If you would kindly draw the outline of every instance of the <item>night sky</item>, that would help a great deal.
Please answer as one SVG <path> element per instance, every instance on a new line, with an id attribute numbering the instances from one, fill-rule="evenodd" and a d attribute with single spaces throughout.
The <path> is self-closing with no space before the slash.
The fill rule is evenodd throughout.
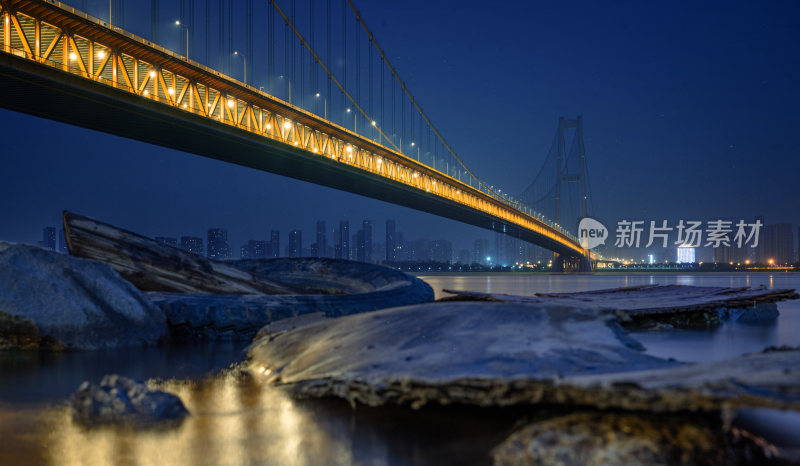
<path id="1" fill-rule="evenodd" d="M 464 161 L 486 182 L 513 193 L 523 190 L 538 172 L 554 138 L 558 117 L 582 115 L 595 214 L 611 224 L 622 218 L 647 220 L 733 217 L 747 219 L 763 214 L 767 223 L 784 222 L 800 225 L 798 182 L 800 147 L 800 6 L 795 2 L 499 2 L 412 0 L 401 2 L 355 2 L 380 44 L 423 107 Z M 389 204 L 184 153 L 7 111 L 0 109 L 0 176 L 0 240 L 36 243 L 44 226 L 57 225 L 65 208 L 154 236 L 203 235 L 209 227 L 227 227 L 233 251 L 250 238 L 265 239 L 271 229 L 281 229 L 283 242 L 289 229 L 303 228 L 306 246 L 312 242 L 315 221 L 322 218 L 332 229 L 340 219 L 349 219 L 354 233 L 364 218 L 373 219 L 376 241 L 383 241 L 383 220 L 393 217 L 407 238 L 447 238 L 454 242 L 454 249 L 471 248 L 475 238 L 491 238 L 490 232 Z M 163 45 L 177 49 L 177 34 L 163 33 Z"/>

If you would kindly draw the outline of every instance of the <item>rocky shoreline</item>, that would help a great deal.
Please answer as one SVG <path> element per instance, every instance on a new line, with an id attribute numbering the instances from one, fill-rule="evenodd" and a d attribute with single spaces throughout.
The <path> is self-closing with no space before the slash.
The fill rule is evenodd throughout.
<path id="1" fill-rule="evenodd" d="M 73 351 L 156 344 L 179 338 L 253 341 L 239 370 L 254 383 L 276 386 L 297 398 L 341 398 L 353 405 L 396 405 L 418 409 L 431 405 L 477 406 L 488 409 L 515 406 L 554 406 L 573 412 L 562 417 L 539 420 L 521 428 L 493 451 L 495 464 L 559 464 L 604 458 L 626 463 L 728 464 L 740 455 L 756 457 L 769 450 L 732 432 L 726 420 L 738 409 L 756 407 L 800 411 L 800 348 L 771 349 L 711 364 L 691 364 L 648 356 L 625 329 L 657 328 L 661 330 L 714 325 L 724 320 L 763 321 L 777 318 L 776 301 L 798 298 L 795 290 L 669 286 L 648 286 L 578 293 L 544 293 L 528 297 L 455 291 L 451 297 L 433 303 L 434 291 L 422 280 L 382 266 L 329 259 L 282 259 L 215 262 L 164 246 L 150 239 L 85 217 L 65 213 L 71 255 L 65 256 L 31 246 L 0 244 L 0 350 Z M 171 423 L 188 414 L 178 398 L 118 376 L 108 376 L 98 385 L 88 382 L 75 393 L 72 404 L 75 421 L 86 425 Z M 692 458 L 685 457 L 687 437 L 693 435 L 700 446 Z"/>

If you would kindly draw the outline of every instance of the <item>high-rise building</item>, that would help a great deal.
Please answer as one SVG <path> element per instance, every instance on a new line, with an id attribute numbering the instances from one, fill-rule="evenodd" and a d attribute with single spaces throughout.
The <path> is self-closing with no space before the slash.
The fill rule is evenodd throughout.
<path id="1" fill-rule="evenodd" d="M 431 253 L 431 260 L 438 262 L 451 263 L 453 258 L 453 250 L 451 242 L 443 239 L 439 240 L 435 240 L 430 243 Z"/>
<path id="2" fill-rule="evenodd" d="M 267 253 L 267 257 L 280 257 L 280 235 L 279 230 L 271 230 L 270 234 L 269 249 Z"/>
<path id="3" fill-rule="evenodd" d="M 159 237 L 155 237 L 155 241 L 162 245 L 174 247 L 177 247 L 177 238 L 173 237 L 169 237 L 157 236 Z"/>
<path id="4" fill-rule="evenodd" d="M 45 227 L 43 230 L 43 234 L 42 247 L 49 250 L 56 251 L 56 229 L 53 227 Z"/>
<path id="5" fill-rule="evenodd" d="M 687 245 L 682 245 L 677 248 L 677 263 L 682 264 L 690 264 L 695 263 L 695 248 Z"/>
<path id="6" fill-rule="evenodd" d="M 765 244 L 762 250 L 762 255 L 757 262 L 770 265 L 780 265 L 793 263 L 794 259 L 794 241 L 791 224 L 785 223 L 778 223 L 764 226 L 762 242 Z"/>
<path id="7" fill-rule="evenodd" d="M 396 232 L 396 240 L 395 251 L 397 261 L 408 261 L 408 252 L 407 247 L 405 241 L 405 237 L 403 232 Z"/>
<path id="8" fill-rule="evenodd" d="M 473 262 L 480 264 L 488 264 L 489 260 L 489 241 L 486 239 L 476 239 L 474 243 L 473 256 Z"/>
<path id="9" fill-rule="evenodd" d="M 396 233 L 396 228 L 395 221 L 391 219 L 387 219 L 386 222 L 385 245 L 385 252 L 386 250 L 385 260 L 389 262 L 393 262 L 397 260 L 395 239 Z"/>
<path id="10" fill-rule="evenodd" d="M 69 253 L 67 244 L 66 240 L 66 236 L 63 228 L 60 228 L 58 232 L 59 238 L 59 252 L 64 253 L 62 254 L 67 254 Z"/>
<path id="11" fill-rule="evenodd" d="M 253 240 L 249 240 L 248 244 L 241 246 L 240 251 L 240 257 L 243 259 L 258 259 L 267 257 L 268 241 Z"/>
<path id="12" fill-rule="evenodd" d="M 317 257 L 326 257 L 327 251 L 326 224 L 326 221 L 318 220 L 316 224 L 316 255 L 312 251 L 312 256 Z"/>
<path id="13" fill-rule="evenodd" d="M 221 260 L 227 260 L 230 256 L 230 247 L 227 241 L 227 230 L 218 228 L 213 229 L 209 229 L 207 234 L 208 254 L 208 259 Z"/>
<path id="14" fill-rule="evenodd" d="M 351 243 L 349 221 L 345 220 L 341 220 L 339 226 L 339 239 L 338 248 L 339 254 L 336 258 L 345 259 L 347 260 L 351 259 Z"/>
<path id="15" fill-rule="evenodd" d="M 467 249 L 460 249 L 458 255 L 458 263 L 463 264 L 461 265 L 466 265 L 470 264 L 470 259 L 471 255 L 469 250 Z"/>
<path id="16" fill-rule="evenodd" d="M 201 237 L 183 236 L 181 238 L 181 249 L 193 254 L 204 255 L 203 240 Z"/>
<path id="17" fill-rule="evenodd" d="M 353 243 L 355 248 L 354 255 L 354 259 L 361 262 L 366 262 L 366 256 L 364 236 L 364 229 L 359 229 L 353 237 Z"/>
<path id="18" fill-rule="evenodd" d="M 288 257 L 301 257 L 303 253 L 302 240 L 302 230 L 295 229 L 289 233 L 288 248 Z"/>
<path id="19" fill-rule="evenodd" d="M 366 218 L 363 222 L 363 238 L 364 262 L 372 262 L 373 260 L 372 251 L 373 253 L 372 236 L 372 224 L 371 220 L 366 220 Z"/>

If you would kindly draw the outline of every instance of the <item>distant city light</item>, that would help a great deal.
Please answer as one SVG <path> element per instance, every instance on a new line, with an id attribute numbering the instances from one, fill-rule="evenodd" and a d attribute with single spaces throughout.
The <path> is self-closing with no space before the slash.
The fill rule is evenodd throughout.
<path id="1" fill-rule="evenodd" d="M 695 248 L 687 245 L 682 245 L 677 248 L 677 263 L 682 264 L 689 264 L 695 262 Z"/>
<path id="2" fill-rule="evenodd" d="M 101 59 L 105 58 L 105 52 L 101 50 L 102 51 L 98 51 L 97 56 Z"/>
<path id="3" fill-rule="evenodd" d="M 77 55 L 73 52 L 69 55 L 70 60 L 74 60 L 73 61 L 77 59 Z"/>

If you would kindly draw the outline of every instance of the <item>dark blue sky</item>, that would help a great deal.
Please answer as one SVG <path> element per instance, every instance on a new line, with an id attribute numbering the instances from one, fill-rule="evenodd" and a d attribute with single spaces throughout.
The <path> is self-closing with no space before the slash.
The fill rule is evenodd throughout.
<path id="1" fill-rule="evenodd" d="M 800 9 L 795 2 L 504 2 L 412 0 L 403 2 L 356 2 L 368 25 L 430 117 L 467 164 L 487 182 L 516 193 L 534 178 L 554 138 L 558 116 L 582 115 L 596 215 L 610 222 L 632 217 L 645 220 L 766 216 L 766 221 L 800 223 L 797 179 L 800 168 L 800 52 Z M 365 198 L 153 146 L 0 110 L 0 175 L 0 239 L 33 242 L 41 238 L 41 227 L 56 224 L 63 208 L 104 219 L 150 235 L 204 234 L 210 227 L 228 227 L 234 251 L 249 238 L 264 238 L 272 228 L 303 228 L 309 244 L 316 219 L 328 220 L 330 228 L 341 219 L 350 219 L 354 232 L 363 217 L 376 223 L 376 240 L 382 239 L 384 218 L 395 218 L 408 237 L 448 237 L 458 249 L 471 247 L 474 238 L 491 237 L 488 232 Z M 165 28 L 162 42 L 177 49 L 177 35 Z M 89 2 L 99 17 L 100 2 Z M 288 9 L 289 0 L 278 3 Z"/>

